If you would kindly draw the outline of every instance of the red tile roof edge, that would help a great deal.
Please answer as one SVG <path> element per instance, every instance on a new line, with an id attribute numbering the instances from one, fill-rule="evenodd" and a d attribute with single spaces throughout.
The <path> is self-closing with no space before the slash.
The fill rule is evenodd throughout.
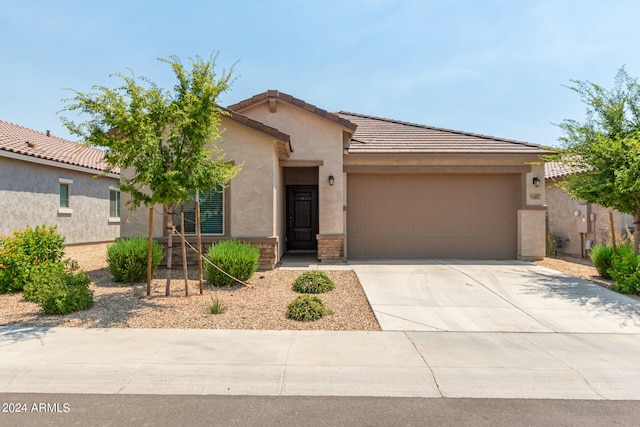
<path id="1" fill-rule="evenodd" d="M 0 119 L 0 151 L 4 151 L 63 164 L 90 169 L 99 172 L 112 173 L 117 175 L 121 172 L 117 168 L 113 170 L 109 169 L 104 161 L 104 151 L 46 133 L 38 131 Z M 55 144 L 49 145 L 43 150 L 41 145 L 43 142 Z M 20 144 L 26 144 L 24 149 L 15 146 Z"/>

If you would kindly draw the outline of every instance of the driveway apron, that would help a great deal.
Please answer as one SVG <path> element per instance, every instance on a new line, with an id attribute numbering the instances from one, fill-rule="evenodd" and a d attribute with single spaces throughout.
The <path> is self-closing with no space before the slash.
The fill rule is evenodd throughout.
<path id="1" fill-rule="evenodd" d="M 640 333 L 640 301 L 608 290 L 596 284 L 549 269 L 521 261 L 430 261 L 400 261 L 352 262 L 351 266 L 356 273 L 382 330 L 389 331 L 415 331 L 577 333 Z"/>

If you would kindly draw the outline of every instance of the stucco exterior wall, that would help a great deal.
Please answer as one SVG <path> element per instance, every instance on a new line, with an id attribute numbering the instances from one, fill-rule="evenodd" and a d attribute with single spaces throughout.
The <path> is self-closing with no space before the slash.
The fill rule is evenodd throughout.
<path id="1" fill-rule="evenodd" d="M 281 179 L 281 172 L 278 165 L 277 148 L 274 141 L 261 133 L 240 124 L 228 118 L 223 118 L 221 128 L 225 130 L 222 142 L 215 143 L 224 151 L 226 159 L 232 161 L 237 165 L 242 165 L 242 169 L 225 190 L 228 194 L 224 197 L 224 202 L 229 204 L 225 209 L 224 226 L 232 237 L 272 237 L 278 235 L 278 225 L 279 217 L 276 209 L 279 202 L 278 191 Z M 127 217 L 122 232 L 123 237 L 148 235 L 148 209 L 143 207 L 131 213 L 125 205 L 129 196 L 122 194 L 123 218 Z M 164 236 L 163 219 L 159 212 L 162 212 L 162 206 L 157 206 L 154 213 L 153 226 L 153 236 L 157 238 Z M 123 176 L 131 172 L 124 170 Z"/>
<path id="2" fill-rule="evenodd" d="M 586 245 L 586 240 L 593 240 L 595 244 L 609 243 L 611 239 L 609 213 L 610 209 L 594 204 L 584 204 L 574 199 L 548 179 L 546 186 L 548 213 L 548 225 L 549 231 L 556 234 L 561 242 L 562 247 L 558 247 L 558 253 L 578 256 L 582 256 L 581 238 L 578 226 L 581 221 L 594 219 L 590 225 L 590 231 L 584 235 L 582 244 Z M 613 210 L 614 228 L 618 236 L 625 234 L 625 225 L 632 223 L 631 216 Z M 580 215 L 576 216 L 577 211 L 580 211 Z M 592 219 L 591 215 L 595 215 Z"/>
<path id="3" fill-rule="evenodd" d="M 544 258 L 546 249 L 545 242 L 545 211 L 541 209 L 539 210 L 518 210 L 518 259 L 525 260 L 532 260 Z"/>
<path id="4" fill-rule="evenodd" d="M 278 101 L 275 114 L 270 111 L 267 103 L 258 104 L 241 112 L 252 118 L 282 131 L 291 136 L 293 152 L 288 160 L 322 161 L 323 165 L 318 169 L 319 229 L 320 234 L 344 234 L 343 219 L 343 128 L 335 123 L 298 107 Z M 330 175 L 334 176 L 335 182 L 333 186 L 329 186 L 328 179 Z"/>
<path id="5" fill-rule="evenodd" d="M 118 186 L 118 179 L 106 177 L 93 178 L 92 174 L 61 168 L 52 167 L 14 159 L 0 158 L 0 200 L 2 204 L 3 219 L 0 223 L 0 234 L 6 235 L 29 226 L 34 227 L 38 225 L 57 226 L 60 234 L 65 236 L 65 244 L 76 244 L 111 241 L 120 236 L 120 222 L 109 221 L 110 195 L 109 186 Z M 72 180 L 70 187 L 69 206 L 71 213 L 58 213 L 60 199 L 59 178 Z"/>
<path id="6" fill-rule="evenodd" d="M 237 165 L 243 164 L 242 169 L 229 185 L 230 218 L 224 218 L 230 222 L 231 235 L 235 237 L 268 237 L 275 236 L 277 232 L 277 216 L 276 212 L 278 183 L 280 179 L 280 173 L 277 161 L 277 149 L 274 142 L 256 131 L 239 124 L 229 119 L 223 119 L 222 125 L 226 130 L 223 136 L 225 141 L 218 146 L 224 150 L 227 159 L 232 160 Z"/>

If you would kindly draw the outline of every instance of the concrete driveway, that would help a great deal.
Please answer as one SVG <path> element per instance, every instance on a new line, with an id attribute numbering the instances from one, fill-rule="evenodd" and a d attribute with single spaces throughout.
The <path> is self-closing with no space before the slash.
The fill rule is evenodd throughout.
<path id="1" fill-rule="evenodd" d="M 393 331 L 513 332 L 608 333 L 640 333 L 640 301 L 608 290 L 593 283 L 525 262 L 513 261 L 398 261 L 350 262 L 359 279 L 382 330 Z"/>

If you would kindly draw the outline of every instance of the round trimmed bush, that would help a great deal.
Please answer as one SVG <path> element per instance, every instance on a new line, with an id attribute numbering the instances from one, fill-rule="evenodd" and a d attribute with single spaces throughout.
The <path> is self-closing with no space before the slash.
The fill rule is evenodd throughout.
<path id="1" fill-rule="evenodd" d="M 306 295 L 306 294 L 297 297 L 294 301 L 289 304 L 287 309 L 286 316 L 289 319 L 300 321 L 314 321 L 319 319 L 326 315 L 332 314 L 332 312 L 325 307 L 324 304 L 320 298 L 314 295 Z"/>
<path id="2" fill-rule="evenodd" d="M 114 244 L 107 247 L 107 261 L 109 270 L 116 282 L 127 283 L 135 283 L 145 281 L 147 276 L 148 250 L 148 239 L 144 237 L 137 237 L 125 239 L 117 239 Z M 164 249 L 158 242 L 152 241 L 152 274 L 156 271 L 164 255 Z"/>
<path id="3" fill-rule="evenodd" d="M 210 247 L 205 257 L 209 262 L 204 261 L 204 268 L 206 272 L 208 282 L 215 286 L 232 286 L 237 282 L 233 278 L 242 281 L 250 279 L 257 270 L 260 254 L 259 250 L 247 242 L 241 242 L 236 239 L 230 239 L 216 244 Z M 222 269 L 226 274 L 222 273 L 218 268 Z M 209 263 L 213 263 L 217 268 Z"/>
<path id="4" fill-rule="evenodd" d="M 334 282 L 322 271 L 307 271 L 300 275 L 294 282 L 292 286 L 293 290 L 300 293 L 306 293 L 313 294 L 324 293 L 332 290 L 335 286 Z"/>

